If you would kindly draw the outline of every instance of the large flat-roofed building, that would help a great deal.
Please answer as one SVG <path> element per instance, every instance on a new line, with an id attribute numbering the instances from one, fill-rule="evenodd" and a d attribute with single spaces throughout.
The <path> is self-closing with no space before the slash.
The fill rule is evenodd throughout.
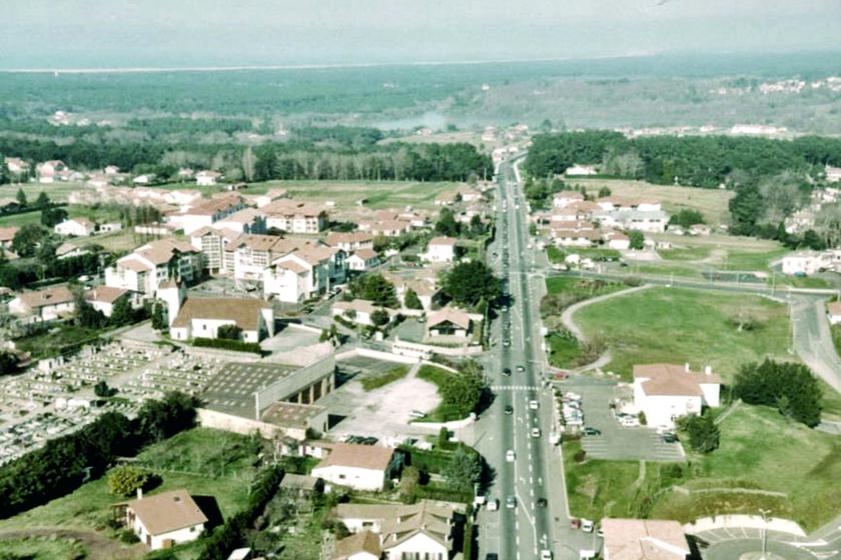
<path id="1" fill-rule="evenodd" d="M 267 437 L 281 433 L 303 441 L 308 428 L 326 432 L 327 424 L 327 410 L 317 404 L 318 400 L 335 389 L 335 357 L 331 354 L 305 367 L 300 367 L 268 362 L 241 362 L 227 364 L 210 380 L 202 397 L 206 405 L 199 413 L 202 425 L 246 434 L 258 431 Z"/>

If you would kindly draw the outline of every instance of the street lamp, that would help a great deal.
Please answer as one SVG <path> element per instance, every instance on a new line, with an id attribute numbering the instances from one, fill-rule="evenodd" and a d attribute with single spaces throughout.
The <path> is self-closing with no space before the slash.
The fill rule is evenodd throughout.
<path id="1" fill-rule="evenodd" d="M 759 560 L 767 560 L 767 515 L 772 511 L 770 510 L 760 509 L 759 511 L 762 516 L 763 521 L 762 536 L 762 554 Z"/>

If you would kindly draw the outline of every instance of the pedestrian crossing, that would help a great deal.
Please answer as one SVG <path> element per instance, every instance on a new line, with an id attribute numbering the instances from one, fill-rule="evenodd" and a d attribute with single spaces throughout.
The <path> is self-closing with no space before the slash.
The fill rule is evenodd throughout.
<path id="1" fill-rule="evenodd" d="M 541 389 L 541 388 L 537 386 L 521 385 L 492 385 L 490 390 L 497 391 L 537 391 Z"/>

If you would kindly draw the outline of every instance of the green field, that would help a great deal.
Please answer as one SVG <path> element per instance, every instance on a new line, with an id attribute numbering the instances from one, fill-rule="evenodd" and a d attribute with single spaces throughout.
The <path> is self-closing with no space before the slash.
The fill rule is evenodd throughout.
<path id="1" fill-rule="evenodd" d="M 361 382 L 362 386 L 365 391 L 371 391 L 382 387 L 405 377 L 409 371 L 409 367 L 405 365 L 400 365 L 392 368 L 385 373 L 375 376 L 363 378 Z"/>
<path id="2" fill-rule="evenodd" d="M 50 198 L 52 202 L 66 203 L 71 192 L 79 190 L 84 187 L 83 183 L 73 182 L 67 183 L 41 184 L 37 183 L 15 184 L 8 184 L 0 186 L 0 198 L 15 198 L 19 188 L 22 188 L 27 198 L 27 202 L 34 202 L 41 192 L 45 192 Z"/>
<path id="3" fill-rule="evenodd" d="M 224 518 L 229 517 L 245 506 L 251 481 L 256 471 L 257 452 L 251 438 L 227 432 L 202 428 L 195 428 L 148 448 L 137 457 L 137 464 L 161 476 L 162 484 L 148 493 L 152 494 L 182 488 L 194 495 L 214 496 Z M 105 476 L 83 485 L 73 493 L 8 519 L 0 521 L 0 530 L 40 527 L 55 527 L 84 530 L 96 530 L 104 527 L 111 514 L 111 504 L 122 501 L 121 497 L 109 494 Z"/>
<path id="4" fill-rule="evenodd" d="M 83 343 L 97 339 L 103 330 L 68 324 L 62 324 L 61 326 L 41 334 L 27 336 L 15 341 L 16 346 L 20 351 L 30 352 L 35 359 L 59 355 L 66 349 L 75 347 Z"/>
<path id="5" fill-rule="evenodd" d="M 837 515 L 841 501 L 841 485 L 836 484 L 841 472 L 841 447 L 834 436 L 815 431 L 782 417 L 774 409 L 742 405 L 721 423 L 721 447 L 707 456 L 689 454 L 688 464 L 661 464 L 630 461 L 574 460 L 580 444 L 574 441 L 564 444 L 567 486 L 573 515 L 598 519 L 603 516 L 663 518 L 687 522 L 699 517 L 730 513 L 758 514 L 760 508 L 769 509 L 771 515 L 795 520 L 807 530 L 813 530 Z M 752 492 L 740 492 L 733 489 L 755 490 L 786 493 L 785 497 Z M 689 495 L 668 490 L 674 485 L 689 489 Z"/>
<path id="6" fill-rule="evenodd" d="M 36 537 L 0 539 L 1 558 L 11 560 L 80 560 L 86 557 L 88 552 L 82 544 L 74 539 L 66 538 L 55 538 L 47 536 L 40 536 Z"/>
<path id="7" fill-rule="evenodd" d="M 758 296 L 669 288 L 653 288 L 586 306 L 576 313 L 573 319 L 587 335 L 603 337 L 614 358 L 606 368 L 629 380 L 633 364 L 664 362 L 675 363 L 690 362 L 696 370 L 708 365 L 729 380 L 742 364 L 760 360 L 767 356 L 789 359 L 790 330 L 787 306 Z"/>

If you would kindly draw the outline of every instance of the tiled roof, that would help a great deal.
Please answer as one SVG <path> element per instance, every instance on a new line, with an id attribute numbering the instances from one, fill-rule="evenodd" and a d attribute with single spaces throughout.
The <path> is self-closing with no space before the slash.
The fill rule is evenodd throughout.
<path id="1" fill-rule="evenodd" d="M 107 303 L 113 303 L 122 296 L 128 292 L 128 290 L 120 288 L 105 286 L 101 286 L 85 292 L 85 299 L 89 301 L 95 301 Z"/>
<path id="2" fill-rule="evenodd" d="M 151 535 L 158 535 L 208 522 L 207 518 L 186 490 L 175 490 L 129 502 L 125 505 L 132 509 Z"/>
<path id="3" fill-rule="evenodd" d="M 648 380 L 642 382 L 643 391 L 648 395 L 673 396 L 699 396 L 703 395 L 700 384 L 721 384 L 721 379 L 718 375 L 712 374 L 708 375 L 687 370 L 686 366 L 671 364 L 658 363 L 654 364 L 634 365 L 633 370 L 634 379 L 641 378 Z"/>
<path id="4" fill-rule="evenodd" d="M 393 455 L 394 450 L 390 448 L 366 445 L 340 443 L 333 446 L 327 457 L 320 462 L 316 468 L 322 468 L 330 466 L 349 467 L 384 471 L 390 463 Z"/>
<path id="5" fill-rule="evenodd" d="M 244 331 L 254 331 L 258 329 L 260 312 L 265 308 L 270 307 L 267 303 L 259 299 L 245 298 L 188 298 L 181 308 L 172 326 L 185 328 L 193 319 L 209 319 L 233 321 L 236 325 Z"/>
<path id="6" fill-rule="evenodd" d="M 24 292 L 18 296 L 23 303 L 28 307 L 34 309 L 46 306 L 55 305 L 71 302 L 74 300 L 74 294 L 65 286 L 57 286 L 36 291 Z"/>
<path id="7" fill-rule="evenodd" d="M 367 530 L 357 533 L 336 542 L 333 558 L 335 560 L 348 560 L 352 557 L 363 552 L 367 552 L 377 558 L 381 558 L 382 550 L 380 545 L 379 536 Z"/>

